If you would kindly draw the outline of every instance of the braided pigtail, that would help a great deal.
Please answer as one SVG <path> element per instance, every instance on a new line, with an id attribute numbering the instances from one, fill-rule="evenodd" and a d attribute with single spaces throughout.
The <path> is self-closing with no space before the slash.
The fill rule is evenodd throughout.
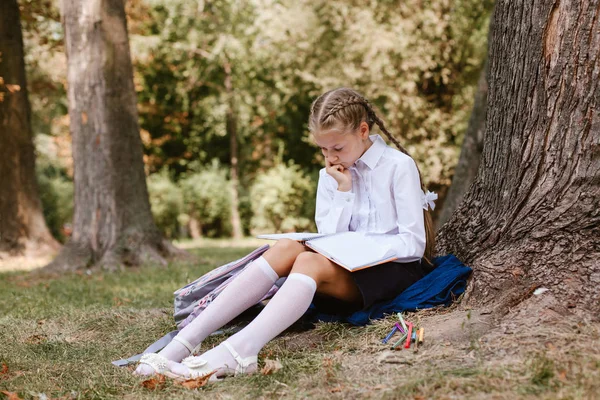
<path id="1" fill-rule="evenodd" d="M 424 256 L 430 264 L 435 250 L 435 233 L 431 213 L 428 206 L 428 208 L 423 210 L 426 235 L 426 247 Z M 383 121 L 378 117 L 370 103 L 365 98 L 365 107 L 367 110 L 367 114 L 371 117 L 373 121 L 386 136 L 391 141 L 392 141 L 399 150 L 410 157 L 407 151 L 393 135 L 387 130 Z M 420 171 L 417 164 L 417 166 L 422 190 L 424 194 L 426 190 L 422 180 Z"/>

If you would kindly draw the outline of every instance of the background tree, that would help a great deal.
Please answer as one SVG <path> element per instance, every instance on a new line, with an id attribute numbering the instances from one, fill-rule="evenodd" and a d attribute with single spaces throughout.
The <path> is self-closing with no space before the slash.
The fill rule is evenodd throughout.
<path id="1" fill-rule="evenodd" d="M 31 255 L 39 255 L 57 250 L 59 245 L 50 234 L 44 219 L 36 182 L 34 147 L 31 126 L 31 117 L 25 70 L 23 42 L 18 4 L 16 0 L 5 0 L 0 15 L 0 148 L 3 154 L 0 158 L 0 185 L 2 193 L 0 197 L 0 259 L 3 254 L 14 255 L 24 254 Z"/>
<path id="2" fill-rule="evenodd" d="M 445 197 L 443 200 L 442 207 L 436 222 L 436 229 L 444 225 L 448 220 L 456 209 L 477 174 L 483 149 L 485 128 L 485 121 L 487 109 L 487 97 L 488 85 L 486 76 L 487 70 L 487 62 L 486 62 L 478 82 L 477 91 L 475 95 L 474 104 L 467 129 L 464 135 L 459 158 L 453 174 L 451 184 Z"/>
<path id="3" fill-rule="evenodd" d="M 490 303 L 512 306 L 531 294 L 533 287 L 547 287 L 566 306 L 600 311 L 600 155 L 600 0 L 585 2 L 519 2 L 499 1 L 496 5 L 490 44 L 488 105 L 483 156 L 477 177 L 458 209 L 439 234 L 439 251 L 453 253 L 475 269 L 470 298 L 473 302 Z"/>
<path id="4" fill-rule="evenodd" d="M 63 2 L 62 15 L 68 63 L 68 90 L 70 127 L 73 143 L 75 206 L 72 237 L 55 261 L 48 267 L 52 269 L 69 269 L 85 267 L 94 264 L 109 268 L 125 265 L 136 265 L 151 261 L 163 263 L 177 251 L 160 233 L 152 218 L 142 159 L 142 146 L 140 138 L 124 4 L 123 0 L 93 0 L 85 2 L 67 0 Z"/>

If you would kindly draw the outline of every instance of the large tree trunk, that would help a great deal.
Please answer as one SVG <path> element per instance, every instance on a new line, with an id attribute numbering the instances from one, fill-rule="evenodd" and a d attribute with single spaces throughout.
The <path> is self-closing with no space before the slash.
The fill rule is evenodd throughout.
<path id="1" fill-rule="evenodd" d="M 242 238 L 243 234 L 241 224 L 241 220 L 239 212 L 239 175 L 238 152 L 237 125 L 237 118 L 235 112 L 235 102 L 232 78 L 232 71 L 230 62 L 227 59 L 224 64 L 225 76 L 225 80 L 224 84 L 227 96 L 228 106 L 226 118 L 226 129 L 230 139 L 230 149 L 231 175 L 230 180 L 231 184 L 230 188 L 231 198 L 231 221 L 233 238 L 238 239 Z"/>
<path id="2" fill-rule="evenodd" d="M 94 264 L 111 269 L 125 265 L 138 265 L 148 261 L 163 263 L 178 251 L 160 234 L 152 218 L 142 160 L 142 145 L 140 137 L 124 5 L 124 0 L 63 0 L 62 15 L 68 61 L 68 90 L 70 125 L 73 149 L 75 205 L 72 237 L 62 252 L 48 268 L 61 270 L 85 267 Z"/>
<path id="3" fill-rule="evenodd" d="M 36 181 L 34 148 L 30 120 L 30 107 L 28 97 L 25 72 L 23 44 L 18 3 L 14 0 L 3 0 L 0 15 L 0 187 L 0 257 L 18 255 L 37 256 L 58 250 L 59 245 L 50 234 L 44 219 Z"/>
<path id="4" fill-rule="evenodd" d="M 457 211 L 441 230 L 438 241 L 440 252 L 452 252 L 474 268 L 474 276 L 468 297 L 471 303 L 492 303 L 510 307 L 530 295 L 533 288 L 546 286 L 566 307 L 600 312 L 600 14 L 600 0 L 578 1 L 502 1 L 496 3 L 490 52 L 488 106 L 483 157 L 477 177 Z"/>

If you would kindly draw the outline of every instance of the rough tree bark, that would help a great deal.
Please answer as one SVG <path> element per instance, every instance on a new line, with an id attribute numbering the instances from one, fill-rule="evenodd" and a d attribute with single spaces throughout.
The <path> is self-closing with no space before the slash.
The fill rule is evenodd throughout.
<path id="1" fill-rule="evenodd" d="M 23 45 L 18 2 L 14 0 L 5 0 L 0 15 L 0 148 L 1 152 L 0 167 L 0 257 L 24 255 L 29 256 L 37 256 L 57 251 L 60 246 L 50 234 L 44 219 L 36 181 L 34 147 L 30 119 L 30 108 L 26 82 Z"/>
<path id="2" fill-rule="evenodd" d="M 142 160 L 142 145 L 139 133 L 138 119 L 124 5 L 124 0 L 63 0 L 62 5 L 62 21 L 65 33 L 66 50 L 68 61 L 68 90 L 70 125 L 73 152 L 75 205 L 72 237 L 57 258 L 46 268 L 64 270 L 97 265 L 111 270 L 126 265 L 139 265 L 149 261 L 163 263 L 179 251 L 163 238 L 152 218 Z"/>
<path id="3" fill-rule="evenodd" d="M 458 209 L 439 234 L 437 251 L 453 253 L 475 269 L 467 297 L 471 303 L 492 304 L 504 309 L 513 306 L 531 294 L 532 288 L 547 287 L 564 306 L 597 314 L 600 310 L 600 12 L 600 0 L 580 1 L 518 1 L 499 0 L 496 5 L 489 57 L 489 82 L 488 105 L 483 156 L 477 177 Z"/>

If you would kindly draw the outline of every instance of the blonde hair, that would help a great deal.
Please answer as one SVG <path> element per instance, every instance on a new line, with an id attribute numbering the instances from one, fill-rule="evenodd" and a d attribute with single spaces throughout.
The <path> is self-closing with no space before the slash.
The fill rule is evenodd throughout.
<path id="1" fill-rule="evenodd" d="M 361 95 L 353 89 L 345 88 L 339 88 L 327 92 L 318 97 L 311 105 L 309 121 L 309 129 L 312 133 L 329 130 L 335 128 L 345 132 L 355 132 L 362 122 L 366 122 L 371 130 L 375 123 L 391 142 L 392 141 L 399 150 L 410 157 L 407 151 L 399 142 L 386 128 L 383 122 L 377 115 L 371 104 Z M 435 242 L 435 234 L 431 214 L 427 208 L 423 210 L 426 236 L 426 244 L 424 257 L 429 263 L 434 254 Z M 425 192 L 420 173 L 417 166 L 421 183 L 421 189 Z"/>

